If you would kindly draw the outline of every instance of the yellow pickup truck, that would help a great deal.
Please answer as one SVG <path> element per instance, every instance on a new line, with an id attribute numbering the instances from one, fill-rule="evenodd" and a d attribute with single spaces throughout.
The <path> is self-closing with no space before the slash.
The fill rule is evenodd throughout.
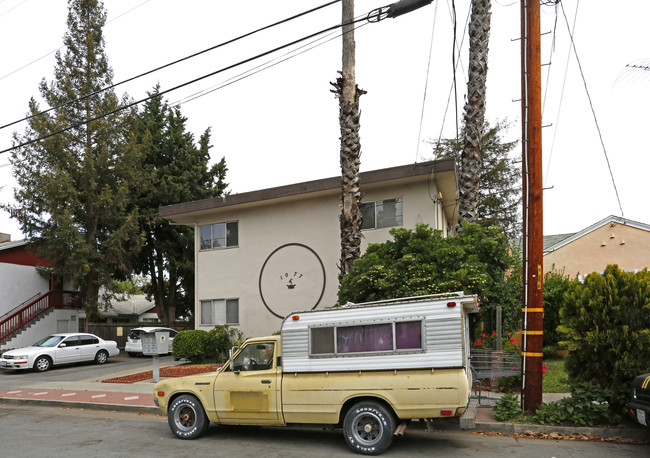
<path id="1" fill-rule="evenodd" d="M 462 415 L 468 405 L 471 381 L 467 314 L 479 312 L 478 298 L 458 293 L 438 295 L 350 305 L 329 309 L 293 313 L 285 318 L 280 335 L 246 340 L 242 347 L 233 349 L 230 360 L 215 373 L 159 381 L 154 388 L 155 401 L 162 413 L 167 415 L 170 428 L 181 439 L 194 439 L 203 434 L 211 422 L 219 424 L 284 426 L 289 425 L 336 425 L 342 427 L 345 440 L 356 453 L 379 454 L 389 447 L 395 434 L 402 434 L 411 419 L 453 418 Z"/>

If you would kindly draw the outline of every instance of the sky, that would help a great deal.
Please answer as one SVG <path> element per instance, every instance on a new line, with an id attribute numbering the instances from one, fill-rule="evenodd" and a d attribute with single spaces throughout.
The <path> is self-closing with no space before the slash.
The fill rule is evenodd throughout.
<path id="1" fill-rule="evenodd" d="M 566 0 L 559 6 L 541 6 L 541 30 L 543 121 L 544 235 L 578 232 L 611 214 L 650 224 L 650 209 L 644 189 L 650 167 L 649 144 L 641 139 L 647 136 L 650 100 L 650 72 L 631 68 L 627 64 L 650 65 L 649 34 L 650 1 L 624 0 L 619 2 Z M 238 193 L 340 175 L 338 104 L 330 89 L 341 68 L 341 39 L 338 32 L 287 55 L 287 49 L 166 94 L 167 101 L 180 106 L 196 139 L 209 127 L 212 134 L 211 158 L 216 162 L 225 156 L 230 193 Z M 361 97 L 361 172 L 434 159 L 431 140 L 454 137 L 462 121 L 468 64 L 467 26 L 470 0 L 438 0 L 425 7 L 398 18 L 363 25 L 355 31 L 357 84 L 368 93 Z M 117 83 L 322 4 L 327 0 L 253 0 L 230 2 L 207 0 L 104 0 L 109 19 L 104 29 L 107 55 Z M 0 126 L 25 117 L 30 96 L 39 100 L 38 82 L 53 79 L 54 51 L 61 48 L 66 30 L 67 2 L 63 0 L 0 0 Z M 163 91 L 340 23 L 341 7 L 337 4 L 115 88 L 116 92 L 140 100 L 158 83 Z M 487 120 L 492 123 L 505 119 L 512 124 L 504 139 L 517 141 L 521 135 L 521 108 L 520 5 L 515 0 L 493 0 L 487 85 Z M 14 186 L 8 152 L 0 154 L 0 202 L 13 203 Z M 23 238 L 17 223 L 0 209 L 0 232 L 9 233 L 14 241 Z M 355 0 L 355 14 L 360 16 L 389 3 L 385 0 Z M 24 129 L 24 123 L 0 130 L 0 151 L 12 146 L 11 131 Z M 454 33 L 452 4 L 456 6 L 456 73 L 453 65 Z M 512 154 L 513 161 L 522 157 L 519 146 Z M 255 73 L 241 79 L 243 71 Z"/>

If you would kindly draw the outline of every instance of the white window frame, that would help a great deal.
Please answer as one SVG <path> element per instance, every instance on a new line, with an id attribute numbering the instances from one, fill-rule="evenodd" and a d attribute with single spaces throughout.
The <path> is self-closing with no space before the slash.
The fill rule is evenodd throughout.
<path id="1" fill-rule="evenodd" d="M 218 250 L 230 248 L 234 248 L 239 246 L 239 232 L 238 221 L 226 221 L 222 222 L 199 225 L 199 250 L 202 251 Z M 215 235 L 215 226 L 223 226 L 224 236 L 225 241 L 223 246 L 215 243 L 218 239 Z M 210 247 L 204 247 L 202 233 L 204 228 L 210 227 Z M 237 240 L 229 242 L 229 225 L 235 225 L 236 228 Z"/>
<path id="2" fill-rule="evenodd" d="M 201 326 L 228 325 L 239 325 L 239 298 L 225 298 L 221 299 L 207 299 L 199 301 L 199 318 Z M 232 305 L 234 302 L 236 305 L 236 315 L 237 313 L 236 321 L 228 321 L 228 305 Z M 209 303 L 210 305 L 210 314 L 211 322 L 204 321 L 203 307 Z M 216 319 L 220 316 L 223 319 Z"/>
<path id="3" fill-rule="evenodd" d="M 399 227 L 403 226 L 403 215 L 404 211 L 403 204 L 403 197 L 398 197 L 398 198 L 373 201 L 367 202 L 363 202 L 361 209 L 363 214 L 364 205 L 366 207 L 373 206 L 373 211 L 374 219 L 371 226 L 367 226 L 370 222 L 364 218 L 362 225 L 362 230 L 371 230 L 388 228 L 395 227 Z M 377 208 L 379 205 L 383 205 L 387 202 L 395 202 L 396 209 L 398 205 L 401 210 L 401 213 L 396 213 L 395 217 L 397 224 L 395 225 L 378 225 L 378 213 Z"/>
<path id="4" fill-rule="evenodd" d="M 421 353 L 425 352 L 426 346 L 425 321 L 424 317 L 413 317 L 396 319 L 378 320 L 371 322 L 334 324 L 318 325 L 309 327 L 309 356 L 317 358 L 328 357 L 351 357 L 360 356 L 383 355 L 402 354 Z M 393 344 L 392 349 L 384 350 L 376 350 L 353 352 L 338 352 L 337 338 L 338 336 L 337 332 L 338 328 L 345 328 L 353 326 L 371 326 L 381 324 L 392 324 L 392 340 Z M 397 348 L 396 324 L 403 323 L 412 323 L 419 322 L 420 326 L 420 347 L 410 348 Z M 333 336 L 333 345 L 332 352 L 324 353 L 313 353 L 313 329 L 331 329 Z"/>

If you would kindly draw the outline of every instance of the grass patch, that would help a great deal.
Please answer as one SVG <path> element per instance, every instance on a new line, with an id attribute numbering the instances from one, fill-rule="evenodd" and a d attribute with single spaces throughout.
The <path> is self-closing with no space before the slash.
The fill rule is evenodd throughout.
<path id="1" fill-rule="evenodd" d="M 543 382 L 542 389 L 544 393 L 567 393 L 571 391 L 570 387 L 567 383 L 568 377 L 565 367 L 565 359 L 551 359 L 544 361 L 548 368 L 543 377 Z"/>

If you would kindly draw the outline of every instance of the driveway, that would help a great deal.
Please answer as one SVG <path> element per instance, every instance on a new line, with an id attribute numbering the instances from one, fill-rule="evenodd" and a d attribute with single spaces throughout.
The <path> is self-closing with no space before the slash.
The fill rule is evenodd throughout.
<path id="1" fill-rule="evenodd" d="M 29 371 L 0 370 L 0 390 L 6 390 L 20 386 L 24 387 L 36 383 L 40 384 L 50 382 L 69 382 L 102 380 L 121 374 L 133 373 L 152 369 L 152 358 L 147 356 L 131 357 L 122 352 L 119 356 L 111 358 L 103 365 L 97 365 L 93 363 L 80 363 L 68 365 L 54 366 L 51 370 L 41 373 Z M 174 360 L 172 356 L 160 356 L 160 366 L 171 364 Z"/>

